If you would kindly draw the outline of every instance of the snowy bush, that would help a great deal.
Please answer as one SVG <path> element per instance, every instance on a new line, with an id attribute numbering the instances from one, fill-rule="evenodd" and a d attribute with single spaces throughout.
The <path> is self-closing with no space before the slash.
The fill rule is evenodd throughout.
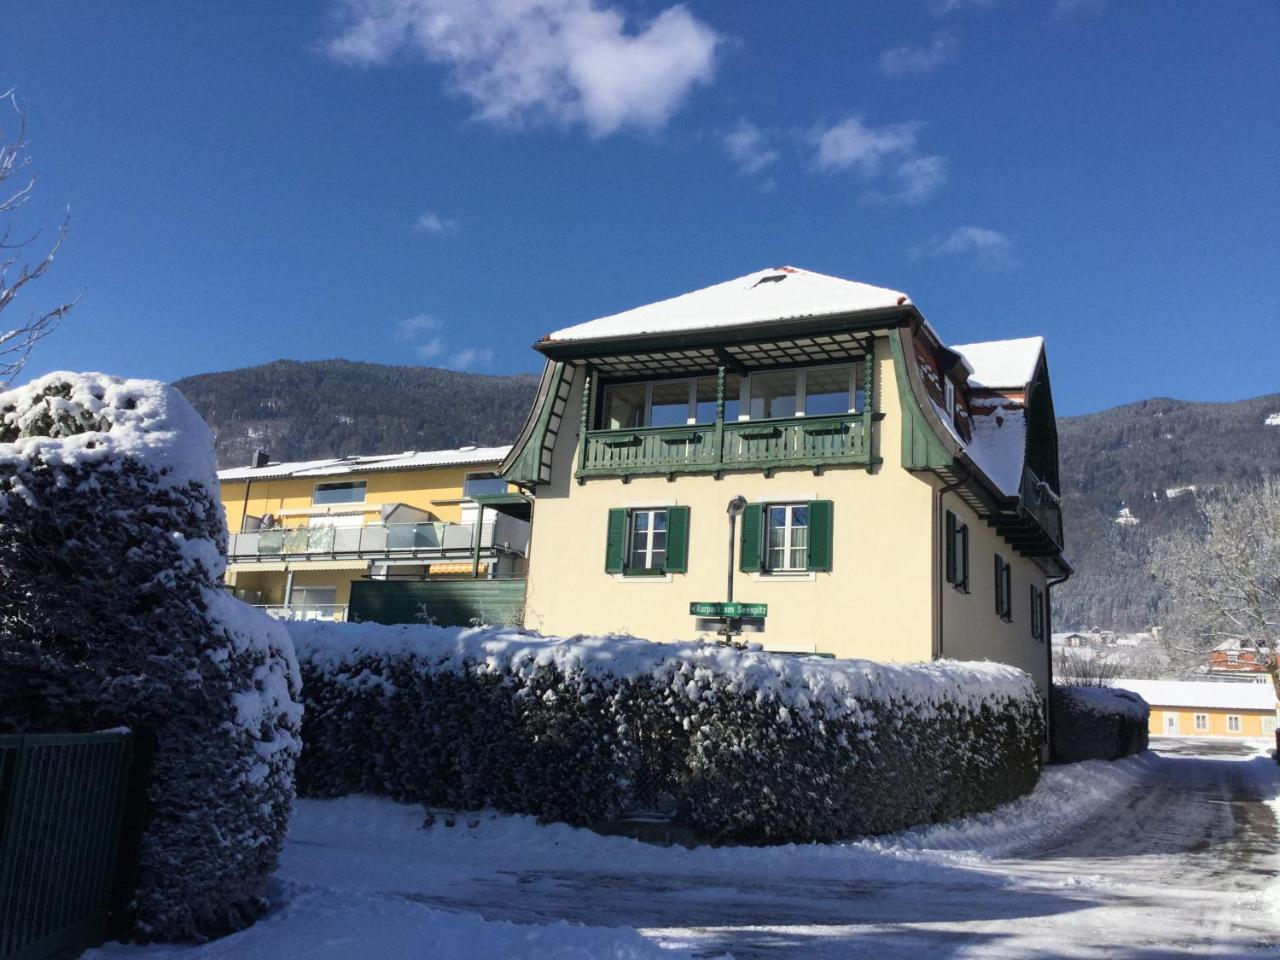
<path id="1" fill-rule="evenodd" d="M 181 395 L 163 383 L 59 372 L 0 395 L 0 730 L 7 732 L 85 731 L 122 725 L 152 730 L 155 739 L 136 886 L 130 906 L 136 935 L 145 939 L 205 938 L 243 927 L 264 909 L 264 884 L 275 865 L 291 809 L 300 720 L 299 677 L 290 639 L 281 626 L 216 587 L 224 568 L 226 538 L 209 430 Z"/>
<path id="2" fill-rule="evenodd" d="M 710 841 L 770 842 L 827 840 L 927 823 L 997 806 L 1030 790 L 1037 781 L 1043 728 L 1035 687 L 1024 673 L 1002 665 L 947 662 L 903 666 L 770 655 L 701 644 L 659 644 L 623 637 L 555 639 L 498 628 L 474 629 L 311 622 L 289 624 L 301 663 L 306 704 L 303 753 L 298 766 L 299 792 L 322 797 L 364 791 L 428 805 L 472 809 L 484 806 L 587 826 L 639 810 L 668 812 Z"/>
<path id="3" fill-rule="evenodd" d="M 1054 684 L 1051 696 L 1051 758 L 1054 763 L 1068 763 L 1094 759 L 1113 760 L 1148 749 L 1150 707 L 1140 695 L 1128 690 L 1084 685 Z"/>

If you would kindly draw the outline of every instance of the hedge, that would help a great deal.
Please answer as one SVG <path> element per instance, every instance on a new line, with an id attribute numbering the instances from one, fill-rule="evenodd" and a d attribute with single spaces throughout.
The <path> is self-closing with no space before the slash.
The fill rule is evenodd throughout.
<path id="1" fill-rule="evenodd" d="M 1142 697 L 1129 690 L 1089 686 L 1054 684 L 1051 695 L 1051 763 L 1069 763 L 1095 759 L 1113 760 L 1144 751 L 1148 748 L 1150 707 Z"/>
<path id="2" fill-rule="evenodd" d="M 133 934 L 140 939 L 205 939 L 243 927 L 265 910 L 267 882 L 277 862 L 293 803 L 293 761 L 299 749 L 300 680 L 289 637 L 279 624 L 231 597 L 219 584 L 225 565 L 226 528 L 219 497 L 211 434 L 180 393 L 160 382 L 58 372 L 0 395 L 0 733 L 80 732 L 120 726 L 151 729 L 154 741 L 135 882 L 129 901 Z"/>
<path id="3" fill-rule="evenodd" d="M 948 662 L 908 665 L 787 657 L 701 644 L 658 644 L 626 637 L 549 638 L 501 629 L 313 623 L 290 623 L 304 678 L 304 749 L 298 765 L 299 793 L 318 797 L 368 791 L 408 802 L 459 809 L 495 808 L 583 826 L 643 810 L 665 812 L 707 840 L 767 843 L 818 841 L 892 831 L 996 807 L 1031 790 L 1038 778 L 1043 729 L 1038 698 L 1028 675 L 1006 665 Z"/>

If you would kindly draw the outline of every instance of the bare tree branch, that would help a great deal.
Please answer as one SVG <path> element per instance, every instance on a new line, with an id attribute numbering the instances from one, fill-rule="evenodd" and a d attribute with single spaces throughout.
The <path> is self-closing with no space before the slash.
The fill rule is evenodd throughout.
<path id="1" fill-rule="evenodd" d="M 26 135 L 27 121 L 25 113 L 18 105 L 13 89 L 0 93 L 0 105 L 7 101 L 17 118 L 17 135 L 11 138 L 6 128 L 0 126 L 0 214 L 12 213 L 27 202 L 35 191 L 36 175 L 28 172 L 31 164 Z M 10 381 L 25 365 L 34 347 L 54 330 L 60 321 L 78 301 L 77 297 L 72 300 L 32 314 L 12 326 L 0 320 L 0 384 Z M 0 319 L 23 289 L 46 274 L 66 239 L 69 231 L 70 215 L 69 210 L 49 251 L 32 265 L 29 261 L 19 264 L 19 254 L 8 255 L 0 264 Z M 35 237 L 16 242 L 11 241 L 12 225 L 6 223 L 0 236 L 0 250 L 17 250 L 33 242 Z M 16 189 L 3 185 L 15 177 L 26 178 Z M 17 278 L 10 279 L 11 271 L 18 268 Z"/>

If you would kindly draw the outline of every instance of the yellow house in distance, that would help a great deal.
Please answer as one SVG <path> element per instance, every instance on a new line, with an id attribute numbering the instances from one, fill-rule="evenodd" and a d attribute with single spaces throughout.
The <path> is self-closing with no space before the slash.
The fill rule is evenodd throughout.
<path id="1" fill-rule="evenodd" d="M 476 613 L 465 597 L 461 609 L 454 609 L 463 593 L 484 592 L 477 584 L 457 586 L 468 581 L 501 581 L 521 599 L 529 540 L 531 504 L 527 498 L 511 491 L 495 472 L 510 448 L 469 446 L 457 449 L 272 464 L 260 453 L 251 466 L 219 471 L 220 489 L 229 529 L 227 584 L 240 598 L 282 618 L 344 619 L 363 608 L 366 619 L 466 622 Z M 386 609 L 387 600 L 394 595 L 396 611 Z"/>
<path id="2" fill-rule="evenodd" d="M 1149 734 L 1156 736 L 1255 738 L 1273 739 L 1277 728 L 1277 696 L 1269 678 L 1257 680 L 1180 681 L 1119 679 L 1112 682 L 1112 686 L 1136 692 L 1150 704 Z"/>

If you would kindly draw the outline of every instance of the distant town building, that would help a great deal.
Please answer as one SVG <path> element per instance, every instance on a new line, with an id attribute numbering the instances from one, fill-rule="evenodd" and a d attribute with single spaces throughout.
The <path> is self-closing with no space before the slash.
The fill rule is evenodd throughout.
<path id="1" fill-rule="evenodd" d="M 1244 683 L 1225 683 L 1213 681 L 1185 681 L 1116 679 L 1111 686 L 1133 691 L 1143 697 L 1151 707 L 1149 731 L 1153 735 L 1193 737 L 1202 736 L 1238 738 L 1269 738 L 1275 735 L 1277 723 L 1277 699 L 1273 685 L 1268 681 Z"/>

